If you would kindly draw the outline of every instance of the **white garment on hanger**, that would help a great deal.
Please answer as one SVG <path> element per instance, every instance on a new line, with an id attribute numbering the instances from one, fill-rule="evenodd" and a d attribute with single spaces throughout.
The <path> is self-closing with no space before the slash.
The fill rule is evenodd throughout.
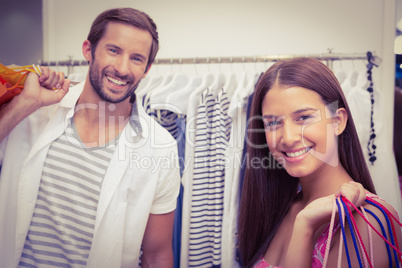
<path id="1" fill-rule="evenodd" d="M 226 93 L 229 100 L 231 100 L 234 93 L 238 85 L 236 75 L 234 72 L 230 72 L 232 73 L 229 73 L 225 83 L 223 87 L 223 88 Z"/>
<path id="2" fill-rule="evenodd" d="M 371 98 L 370 94 L 367 90 L 369 83 L 366 72 L 362 71 L 359 75 L 355 87 L 350 90 L 346 97 L 352 116 L 363 152 L 365 158 L 368 166 L 371 164 L 368 160 L 368 152 L 367 145 L 370 138 L 371 124 Z M 377 106 L 379 101 L 380 96 L 377 91 L 373 89 L 374 91 L 375 106 Z M 377 125 L 381 123 L 376 123 L 375 128 L 377 132 L 381 126 Z"/>
<path id="3" fill-rule="evenodd" d="M 369 82 L 367 76 L 367 71 L 363 70 L 363 71 L 358 72 L 356 79 L 355 86 L 357 88 L 367 89 L 370 83 Z"/>
<path id="4" fill-rule="evenodd" d="M 147 76 L 145 79 L 149 78 L 143 86 L 141 81 L 135 92 L 137 97 L 140 99 L 149 92 L 156 88 L 157 87 L 162 83 L 164 79 L 162 75 L 156 75 L 148 78 Z"/>
<path id="5" fill-rule="evenodd" d="M 254 91 L 257 83 L 259 79 L 261 74 L 259 73 L 254 73 L 252 77 L 249 81 L 245 90 L 239 92 L 239 96 L 244 99 L 244 98 L 248 98 Z"/>
<path id="6" fill-rule="evenodd" d="M 227 148 L 225 154 L 230 164 L 226 165 L 225 174 L 225 182 L 224 209 L 222 233 L 222 268 L 242 267 L 236 259 L 236 249 L 238 226 L 238 218 L 240 199 L 240 174 L 245 136 L 247 121 L 247 109 L 249 104 L 249 97 L 253 92 L 260 76 L 260 73 L 255 73 L 248 82 L 242 78 L 240 83 L 233 96 L 227 113 L 232 117 L 232 130 L 230 134 L 229 146 Z"/>
<path id="7" fill-rule="evenodd" d="M 344 94 L 344 96 L 346 96 L 350 94 L 352 90 L 351 80 L 350 82 L 350 80 L 346 78 L 341 85 L 342 90 Z"/>
<path id="8" fill-rule="evenodd" d="M 161 84 L 161 86 L 164 86 L 169 84 L 172 80 L 175 74 L 173 73 L 168 73 L 163 76 L 163 80 Z"/>
<path id="9" fill-rule="evenodd" d="M 173 77 L 169 83 L 165 85 L 158 87 L 152 91 L 150 93 L 150 105 L 157 105 L 159 109 L 161 109 L 167 107 L 166 102 L 166 97 L 173 92 L 174 92 L 183 88 L 187 85 L 189 80 L 187 76 L 188 75 L 186 75 L 182 73 L 178 73 L 173 76 Z M 169 108 L 173 109 L 173 106 Z"/>
<path id="10" fill-rule="evenodd" d="M 198 103 L 199 97 L 202 91 L 206 89 L 206 88 L 210 88 L 215 79 L 214 75 L 211 73 L 206 73 L 202 78 L 201 84 L 192 92 L 190 93 L 189 98 L 189 104 L 187 110 L 188 111 L 193 110 L 191 111 L 196 112 L 196 107 Z M 194 98 L 194 100 L 191 99 Z"/>
<path id="11" fill-rule="evenodd" d="M 215 79 L 211 85 L 209 86 L 210 90 L 214 96 L 222 89 L 225 84 L 226 80 L 225 75 L 223 73 L 219 72 L 215 77 Z"/>
<path id="12" fill-rule="evenodd" d="M 191 200 L 192 196 L 194 161 L 196 120 L 197 110 L 200 94 L 211 85 L 214 80 L 214 77 L 212 73 L 207 73 L 203 76 L 201 84 L 189 95 L 186 113 L 187 111 L 186 134 L 185 159 L 186 167 L 182 174 L 183 196 L 182 219 L 182 230 L 180 267 L 188 267 L 189 259 L 189 238 L 190 226 L 191 204 L 190 202 L 186 202 L 186 200 Z"/>
<path id="13" fill-rule="evenodd" d="M 346 80 L 347 79 L 348 79 L 352 87 L 352 88 L 356 86 L 357 79 L 359 74 L 357 70 L 352 70 L 348 72 Z"/>
<path id="14" fill-rule="evenodd" d="M 141 80 L 136 90 L 135 91 L 137 98 L 140 94 L 139 93 L 148 85 L 151 79 L 151 77 L 149 76 L 147 76 Z"/>
<path id="15" fill-rule="evenodd" d="M 239 194 L 239 188 L 237 184 L 239 183 L 239 175 L 243 151 L 247 114 L 247 108 L 248 98 L 245 103 L 244 99 L 240 99 L 239 92 L 246 90 L 247 84 L 247 77 L 246 73 L 241 73 L 240 81 L 234 92 L 229 104 L 228 114 L 232 119 L 232 130 L 230 134 L 229 144 L 225 152 L 225 156 L 229 163 L 225 169 L 224 203 L 224 208 L 222 224 L 222 241 L 221 245 L 222 249 L 222 268 L 242 267 L 236 260 L 236 240 Z"/>
<path id="16" fill-rule="evenodd" d="M 202 82 L 202 78 L 197 75 L 193 75 L 190 79 L 189 83 L 184 87 L 178 90 L 176 90 L 167 95 L 165 102 L 166 104 L 175 105 L 176 105 L 177 109 L 177 110 L 181 111 L 182 114 L 187 114 L 188 100 L 190 94 L 196 90 L 196 88 L 200 86 Z"/>
<path id="17" fill-rule="evenodd" d="M 347 76 L 347 74 L 345 70 L 344 69 L 340 69 L 334 72 L 334 73 L 340 84 L 342 84 L 346 78 Z"/>
<path id="18" fill-rule="evenodd" d="M 229 98 L 230 100 L 230 104 L 228 112 L 229 116 L 234 117 L 235 115 L 235 111 L 240 107 L 238 102 L 239 100 L 239 96 L 240 92 L 245 91 L 247 87 L 247 73 L 245 72 L 244 71 L 241 75 L 240 80 L 237 86 L 233 92 L 231 98 Z"/>

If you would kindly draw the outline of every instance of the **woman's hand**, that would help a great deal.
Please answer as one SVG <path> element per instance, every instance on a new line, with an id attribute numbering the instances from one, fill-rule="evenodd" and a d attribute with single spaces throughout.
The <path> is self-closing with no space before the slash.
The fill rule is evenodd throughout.
<path id="1" fill-rule="evenodd" d="M 309 204 L 302 210 L 298 214 L 296 219 L 296 223 L 300 222 L 301 223 L 312 230 L 316 230 L 324 224 L 329 222 L 332 212 L 334 199 L 343 196 L 349 200 L 357 207 L 361 206 L 364 202 L 366 198 L 365 190 L 361 184 L 353 181 L 342 184 L 336 193 L 322 198 L 318 198 Z"/>
<path id="2" fill-rule="evenodd" d="M 331 195 L 317 199 L 310 203 L 298 213 L 293 227 L 291 239 L 287 251 L 284 267 L 311 267 L 311 263 L 315 240 L 315 235 L 317 231 L 321 226 L 330 222 L 333 207 L 333 203 L 335 199 L 341 196 L 345 197 L 357 206 L 361 206 L 365 200 L 365 190 L 360 183 L 352 182 L 341 184 L 341 186 L 337 192 Z"/>

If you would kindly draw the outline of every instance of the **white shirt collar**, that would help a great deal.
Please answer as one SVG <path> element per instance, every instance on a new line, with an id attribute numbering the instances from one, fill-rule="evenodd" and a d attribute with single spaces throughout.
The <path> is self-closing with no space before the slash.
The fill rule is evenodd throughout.
<path id="1" fill-rule="evenodd" d="M 83 81 L 78 84 L 72 87 L 70 87 L 69 91 L 64 98 L 60 101 L 59 106 L 66 108 L 70 108 L 66 115 L 65 122 L 65 127 L 73 116 L 75 108 L 77 101 L 80 96 L 82 92 L 84 87 L 85 81 Z M 141 112 L 146 112 L 138 109 L 138 102 L 136 97 L 134 95 L 132 106 L 131 114 L 129 120 L 129 124 L 134 132 L 136 136 L 142 137 L 147 136 L 147 128 L 143 128 L 140 119 L 142 117 Z"/>

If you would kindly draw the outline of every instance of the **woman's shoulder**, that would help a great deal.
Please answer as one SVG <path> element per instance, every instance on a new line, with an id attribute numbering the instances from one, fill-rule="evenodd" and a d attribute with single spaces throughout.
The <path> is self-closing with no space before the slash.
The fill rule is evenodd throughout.
<path id="1" fill-rule="evenodd" d="M 346 238 L 343 243 L 346 243 L 351 250 L 348 253 L 357 266 L 357 256 L 362 257 L 362 253 L 357 250 L 353 250 L 353 246 L 358 241 L 366 248 L 374 267 L 386 267 L 390 264 L 389 260 L 394 258 L 388 245 L 396 246 L 401 243 L 401 229 L 399 227 L 400 220 L 396 211 L 391 204 L 379 196 L 370 192 L 366 192 L 366 199 L 362 206 L 353 210 L 345 207 L 344 220 L 344 224 L 342 232 L 346 233 Z M 340 239 L 336 243 L 342 243 Z M 332 256 L 332 259 L 336 259 L 336 256 Z"/>
<path id="2" fill-rule="evenodd" d="M 367 191 L 366 194 L 366 201 L 364 205 L 363 203 L 363 207 L 366 209 L 374 208 L 383 213 L 388 214 L 390 213 L 399 219 L 399 215 L 398 214 L 392 205 L 390 204 L 384 199 L 377 195 Z"/>
<path id="3" fill-rule="evenodd" d="M 365 214 L 366 216 L 370 216 L 370 218 L 374 218 L 378 223 L 385 223 L 389 220 L 393 219 L 394 220 L 400 221 L 399 216 L 397 212 L 393 206 L 384 199 L 377 195 L 370 192 L 366 192 L 366 199 L 364 203 L 357 212 L 357 213 L 361 214 Z"/>
<path id="4" fill-rule="evenodd" d="M 400 220 L 398 214 L 392 205 L 382 198 L 372 193 L 366 193 L 366 200 L 362 207 L 360 210 L 364 217 L 356 217 L 356 227 L 360 232 L 360 234 L 363 238 L 364 244 L 373 246 L 373 255 L 371 259 L 373 260 L 376 267 L 379 266 L 389 265 L 389 259 L 392 258 L 391 252 L 388 245 L 398 246 L 401 242 L 401 235 Z M 371 231 L 373 235 L 369 235 Z M 379 235 L 374 235 L 375 232 Z"/>

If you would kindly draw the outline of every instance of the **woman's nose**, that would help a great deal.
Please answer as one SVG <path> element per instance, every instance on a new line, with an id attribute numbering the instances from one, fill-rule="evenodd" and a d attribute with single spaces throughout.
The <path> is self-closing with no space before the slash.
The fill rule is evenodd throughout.
<path id="1" fill-rule="evenodd" d="M 296 143 L 300 141 L 302 137 L 301 136 L 302 131 L 301 130 L 301 126 L 295 124 L 289 123 L 284 123 L 283 127 L 282 128 L 282 133 L 281 142 L 285 145 L 289 147 L 293 146 Z"/>

